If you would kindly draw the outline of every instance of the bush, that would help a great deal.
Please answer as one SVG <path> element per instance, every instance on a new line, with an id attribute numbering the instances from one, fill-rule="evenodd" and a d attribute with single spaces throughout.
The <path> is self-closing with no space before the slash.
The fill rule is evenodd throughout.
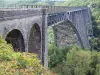
<path id="1" fill-rule="evenodd" d="M 51 68 L 53 72 L 57 73 L 59 75 L 100 75 L 100 52 L 94 51 L 94 50 L 92 51 L 86 50 L 76 47 L 68 48 L 65 50 L 64 51 L 60 49 L 55 47 L 53 48 L 50 47 L 52 52 L 51 51 L 50 59 L 52 59 L 48 62 L 50 62 L 49 64 L 53 66 L 51 67 L 50 65 L 50 69 Z M 55 64 L 57 65 L 54 65 Z"/>
<path id="2" fill-rule="evenodd" d="M 91 44 L 91 50 L 93 50 L 100 51 L 100 38 L 93 38 L 93 40 L 92 38 L 90 42 L 91 42 L 90 46 Z"/>
<path id="3" fill-rule="evenodd" d="M 10 44 L 9 46 L 5 41 L 5 39 L 4 41 L 0 35 L 0 75 L 55 75 L 53 74 L 46 69 L 40 64 L 40 60 L 38 59 L 36 54 L 32 53 L 23 52 L 23 53 L 18 52 L 14 52 Z"/>
<path id="4" fill-rule="evenodd" d="M 49 45 L 49 67 L 52 68 L 59 64 L 63 64 L 61 63 L 66 60 L 66 53 L 69 51 L 70 47 L 57 48 L 55 45 L 56 44 L 53 44 Z"/>
<path id="5" fill-rule="evenodd" d="M 88 74 L 89 70 L 90 70 L 91 56 L 90 52 L 88 51 L 84 51 L 79 48 L 73 47 L 70 51 L 69 53 L 68 51 L 67 57 L 67 61 L 64 62 L 65 66 L 63 68 L 64 70 L 63 75 L 67 75 L 65 74 L 70 75 L 84 75 Z"/>
<path id="6" fill-rule="evenodd" d="M 91 54 L 91 59 L 92 61 L 90 67 L 91 65 L 91 75 L 99 75 L 100 73 L 100 52 L 92 51 Z"/>

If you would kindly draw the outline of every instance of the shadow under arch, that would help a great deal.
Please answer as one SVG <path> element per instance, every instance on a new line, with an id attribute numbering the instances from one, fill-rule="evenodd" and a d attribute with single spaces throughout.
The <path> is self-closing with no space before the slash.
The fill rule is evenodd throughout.
<path id="1" fill-rule="evenodd" d="M 25 48 L 23 36 L 21 32 L 17 29 L 14 29 L 8 33 L 5 40 L 8 41 L 6 42 L 12 44 L 14 51 L 16 51 L 17 53 L 17 51 L 21 52 L 25 52 Z"/>
<path id="2" fill-rule="evenodd" d="M 28 44 L 28 52 L 35 53 L 39 55 L 40 58 L 41 52 L 41 33 L 39 25 L 35 23 L 32 27 L 30 32 Z"/>
<path id="3" fill-rule="evenodd" d="M 59 26 L 61 24 L 65 24 L 65 26 L 68 22 L 69 24 L 72 28 L 77 36 L 78 40 L 80 43 L 82 48 L 84 48 L 84 46 L 80 35 L 79 32 L 73 23 L 74 22 L 72 22 L 69 20 L 64 20 L 60 22 L 53 27 L 54 31 L 55 29 L 55 26 Z M 55 31 L 53 32 L 56 33 Z M 65 28 L 64 27 L 64 29 L 65 29 Z"/>

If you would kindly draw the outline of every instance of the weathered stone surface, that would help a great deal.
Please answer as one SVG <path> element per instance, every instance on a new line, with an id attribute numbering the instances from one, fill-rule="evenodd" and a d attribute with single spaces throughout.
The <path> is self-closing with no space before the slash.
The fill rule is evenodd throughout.
<path id="1" fill-rule="evenodd" d="M 63 34 L 62 33 L 66 35 L 67 30 L 67 26 L 61 24 L 64 23 L 67 25 L 67 22 L 71 22 L 70 23 L 72 27 L 75 31 L 78 37 L 78 39 L 80 43 L 83 48 L 89 48 L 89 41 L 88 39 L 89 35 L 92 35 L 92 32 L 90 33 L 89 34 L 90 30 L 92 31 L 91 18 L 90 13 L 90 9 L 87 7 L 79 7 L 75 8 L 57 7 L 48 7 L 44 8 L 29 8 L 11 9 L 0 9 L 0 33 L 3 37 L 4 38 L 9 42 L 9 41 L 14 44 L 20 44 L 18 45 L 17 45 L 17 49 L 20 48 L 19 50 L 22 49 L 25 49 L 26 52 L 33 52 L 39 54 L 41 61 L 46 67 L 48 64 L 48 44 L 47 39 L 48 41 L 47 34 L 48 36 L 47 31 L 48 26 L 58 25 L 58 30 L 61 29 L 63 30 L 58 33 Z M 59 25 L 60 23 L 60 28 L 59 29 Z M 46 8 L 48 8 L 48 12 L 47 10 Z M 19 40 L 20 42 L 20 43 L 18 42 Z M 58 38 L 57 36 L 56 39 Z M 56 34 L 58 35 L 60 34 Z M 71 37 L 73 37 L 72 35 Z M 22 39 L 23 37 L 23 41 Z M 23 51 L 25 50 L 21 50 Z M 15 36 L 17 37 L 14 37 Z"/>
<path id="2" fill-rule="evenodd" d="M 40 59 L 44 61 L 44 56 L 41 55 L 43 55 L 42 52 L 43 54 L 42 49 L 43 51 L 42 46 L 46 44 L 43 42 L 42 36 L 42 32 L 44 29 L 42 27 L 44 24 L 44 26 L 48 24 L 45 23 L 46 18 L 44 18 L 44 21 L 41 19 L 47 15 L 44 15 L 43 17 L 43 12 L 42 14 L 43 9 L 21 9 L 23 10 L 19 9 L 9 9 L 5 10 L 7 9 L 2 9 L 0 12 L 3 12 L 4 10 L 5 13 L 1 13 L 5 15 L 1 16 L 0 17 L 2 20 L 0 20 L 0 33 L 3 37 L 4 38 L 6 39 L 10 32 L 13 32 L 13 30 L 17 30 L 20 31 L 20 32 L 22 35 L 24 41 L 25 51 L 28 52 L 33 52 L 39 54 L 40 58 Z M 42 22 L 45 22 L 44 23 L 43 25 L 42 26 Z M 14 39 L 11 35 L 10 37 L 13 39 Z M 30 38 L 32 38 L 31 42 L 30 39 Z M 16 32 L 15 35 L 17 36 Z M 46 11 L 45 8 L 44 11 Z M 32 33 L 33 35 L 33 36 L 31 35 Z M 15 40 L 16 42 L 18 41 L 16 40 Z M 31 48 L 34 47 L 33 49 Z M 6 15 L 4 14 L 6 13 Z M 39 32 L 40 30 L 40 34 Z M 43 34 L 45 34 L 44 32 Z M 18 37 L 20 37 L 19 35 Z M 23 45 L 19 45 L 21 46 Z M 20 48 L 22 47 L 18 47 Z M 21 18 L 18 18 L 19 17 Z M 35 37 L 36 36 L 38 37 Z M 21 43 L 21 40 L 20 41 Z"/>

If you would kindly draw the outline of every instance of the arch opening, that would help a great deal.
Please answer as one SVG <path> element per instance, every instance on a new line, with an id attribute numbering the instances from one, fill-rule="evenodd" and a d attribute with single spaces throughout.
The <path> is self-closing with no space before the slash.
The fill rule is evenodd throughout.
<path id="1" fill-rule="evenodd" d="M 40 28 L 38 24 L 34 24 L 32 28 L 31 29 L 29 38 L 28 47 L 28 52 L 30 52 L 38 54 L 40 58 L 41 50 L 41 35 Z"/>
<path id="2" fill-rule="evenodd" d="M 14 51 L 19 52 L 25 52 L 25 48 L 24 41 L 23 37 L 20 31 L 16 29 L 15 29 L 11 31 L 10 31 L 7 36 L 5 40 L 8 42 L 6 43 L 12 44 Z"/>
<path id="3" fill-rule="evenodd" d="M 73 24 L 73 23 L 68 20 L 66 21 L 65 21 L 61 23 L 60 24 L 53 27 L 54 33 L 54 38 L 56 46 L 61 47 L 67 46 L 71 46 L 74 45 L 79 46 L 83 48 L 83 45 L 79 34 L 76 28 Z"/>

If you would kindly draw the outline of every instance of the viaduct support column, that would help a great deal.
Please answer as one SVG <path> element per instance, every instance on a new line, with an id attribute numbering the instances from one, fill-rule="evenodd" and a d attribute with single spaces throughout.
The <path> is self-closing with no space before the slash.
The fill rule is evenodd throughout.
<path id="1" fill-rule="evenodd" d="M 45 67 L 48 67 L 48 43 L 47 39 L 48 41 L 47 36 L 47 14 L 46 9 L 42 9 L 42 34 L 41 32 L 42 36 L 42 62 Z"/>

